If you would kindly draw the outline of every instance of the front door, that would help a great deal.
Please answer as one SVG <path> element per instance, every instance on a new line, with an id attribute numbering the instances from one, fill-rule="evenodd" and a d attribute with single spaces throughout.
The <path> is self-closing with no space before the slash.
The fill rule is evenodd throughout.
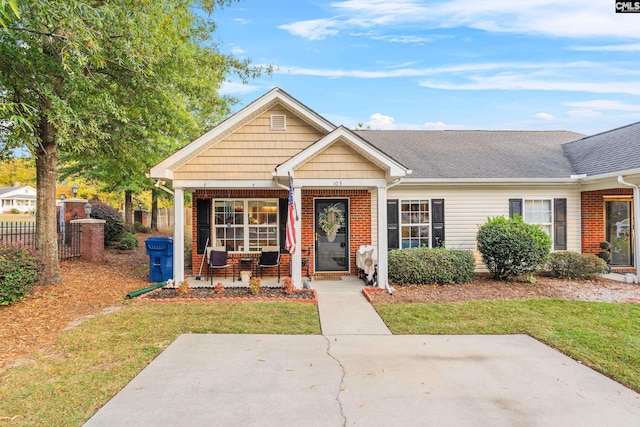
<path id="1" fill-rule="evenodd" d="M 320 272 L 349 272 L 348 208 L 348 199 L 316 199 L 314 208 L 315 224 L 315 271 Z"/>
<path id="2" fill-rule="evenodd" d="M 614 201 L 606 201 L 606 240 L 612 244 L 611 253 L 611 265 L 616 266 L 632 266 L 633 255 L 632 234 L 633 227 L 632 220 L 632 202 L 629 200 L 618 200 Z"/>

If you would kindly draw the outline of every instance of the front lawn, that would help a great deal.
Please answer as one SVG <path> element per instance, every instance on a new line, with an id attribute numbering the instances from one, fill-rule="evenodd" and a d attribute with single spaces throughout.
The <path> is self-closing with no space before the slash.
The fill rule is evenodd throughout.
<path id="1" fill-rule="evenodd" d="M 629 387 L 640 393 L 640 304 L 568 301 L 562 300 L 498 300 L 443 303 L 397 304 L 374 304 L 377 311 L 394 334 L 453 334 L 457 335 L 480 334 L 527 334 L 555 348 L 569 356 Z"/>
<path id="2" fill-rule="evenodd" d="M 181 334 L 190 333 L 318 334 L 320 330 L 316 305 L 282 302 L 256 303 L 179 304 L 132 304 L 115 313 L 99 316 L 76 328 L 63 333 L 50 353 L 36 355 L 34 362 L 0 371 L 0 425 L 23 426 L 80 426 Z"/>

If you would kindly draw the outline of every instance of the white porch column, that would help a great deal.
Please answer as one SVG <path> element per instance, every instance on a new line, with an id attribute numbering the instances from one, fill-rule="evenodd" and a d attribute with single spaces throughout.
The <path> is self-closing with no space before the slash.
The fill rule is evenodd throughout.
<path id="1" fill-rule="evenodd" d="M 377 187 L 377 213 L 378 219 L 377 223 L 378 261 L 378 287 L 383 288 L 388 288 L 388 246 L 387 223 L 387 187 Z"/>
<path id="2" fill-rule="evenodd" d="M 185 224 L 184 219 L 184 190 L 181 188 L 174 188 L 174 219 L 173 264 L 174 281 L 176 287 L 184 278 L 184 228 Z"/>
<path id="3" fill-rule="evenodd" d="M 294 203 L 297 209 L 297 215 L 295 223 L 295 231 L 297 244 L 295 253 L 291 257 L 291 275 L 295 288 L 302 288 L 302 268 L 301 263 L 302 235 L 301 228 L 302 220 L 301 222 L 302 214 L 302 197 L 301 195 L 302 187 L 294 187 Z"/>

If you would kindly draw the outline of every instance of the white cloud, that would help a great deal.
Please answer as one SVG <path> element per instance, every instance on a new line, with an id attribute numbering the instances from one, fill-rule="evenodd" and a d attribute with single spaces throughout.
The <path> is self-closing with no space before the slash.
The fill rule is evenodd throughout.
<path id="1" fill-rule="evenodd" d="M 506 73 L 489 76 L 469 76 L 466 81 L 461 83 L 449 82 L 424 81 L 419 84 L 427 88 L 446 90 L 466 90 L 470 91 L 485 90 L 509 90 L 513 91 L 521 90 L 560 91 L 598 93 L 612 93 L 640 95 L 640 82 L 611 81 L 607 82 L 586 81 L 582 82 L 568 79 L 555 78 L 547 76 L 547 80 L 540 76 Z"/>
<path id="2" fill-rule="evenodd" d="M 328 36 L 333 36 L 338 34 L 338 29 L 331 27 L 335 27 L 341 22 L 331 19 L 317 19 L 313 20 L 300 21 L 289 24 L 280 25 L 278 28 L 288 31 L 293 35 L 302 37 L 303 38 L 311 40 L 320 40 L 324 39 Z"/>
<path id="3" fill-rule="evenodd" d="M 218 93 L 225 95 L 243 95 L 259 91 L 263 91 L 264 88 L 257 86 L 253 85 L 245 84 L 241 82 L 225 81 L 221 86 Z"/>
<path id="4" fill-rule="evenodd" d="M 551 120 L 555 119 L 555 116 L 551 114 L 543 112 L 542 112 L 535 114 L 535 117 L 539 119 L 546 120 Z"/>
<path id="5" fill-rule="evenodd" d="M 423 29 L 468 27 L 485 31 L 576 38 L 607 37 L 640 38 L 640 34 L 637 30 L 638 22 L 634 14 L 613 14 L 613 5 L 603 1 L 583 2 L 578 6 L 572 6 L 561 0 L 529 0 L 525 2 L 506 2 L 502 0 L 460 0 L 438 1 L 412 0 L 346 0 L 333 2 L 329 5 L 335 10 L 335 17 L 297 22 L 279 26 L 292 34 L 312 40 L 318 40 L 331 35 L 336 35 L 342 30 L 375 27 L 379 30 L 385 27 L 419 23 Z"/>
<path id="6" fill-rule="evenodd" d="M 569 102 L 563 104 L 571 107 L 584 108 L 596 110 L 604 110 L 627 111 L 640 111 L 640 105 L 626 104 L 618 101 L 610 100 L 593 100 L 591 101 Z"/>
<path id="7" fill-rule="evenodd" d="M 442 121 L 439 121 L 435 122 L 427 122 L 423 124 L 422 128 L 428 130 L 441 130 L 450 129 L 450 127 L 443 122 Z"/>
<path id="8" fill-rule="evenodd" d="M 392 130 L 396 128 L 394 124 L 394 118 L 390 116 L 384 115 L 380 113 L 374 113 L 369 117 L 370 119 L 364 126 L 374 130 Z"/>
<path id="9" fill-rule="evenodd" d="M 597 46 L 576 46 L 571 48 L 571 50 L 580 51 L 586 51 L 623 52 L 640 51 L 640 43 L 635 43 L 633 44 L 605 45 Z"/>
<path id="10" fill-rule="evenodd" d="M 603 116 L 602 115 L 602 113 L 592 110 L 593 109 L 581 108 L 583 109 L 573 110 L 567 111 L 567 113 L 570 117 L 578 119 L 590 119 Z"/>

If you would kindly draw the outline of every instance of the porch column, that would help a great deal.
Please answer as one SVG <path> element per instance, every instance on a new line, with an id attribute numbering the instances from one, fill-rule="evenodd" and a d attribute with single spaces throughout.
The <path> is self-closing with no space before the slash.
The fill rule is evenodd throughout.
<path id="1" fill-rule="evenodd" d="M 291 257 L 291 275 L 295 288 L 302 288 L 302 271 L 301 260 L 302 236 L 301 225 L 302 211 L 301 213 L 302 205 L 302 199 L 301 195 L 302 187 L 294 187 L 294 203 L 297 209 L 297 214 L 295 224 L 295 230 L 297 246 L 295 252 Z"/>
<path id="2" fill-rule="evenodd" d="M 378 250 L 378 272 L 377 270 L 378 287 L 383 288 L 388 288 L 388 246 L 387 223 L 387 187 L 377 187 L 377 212 L 378 216 L 377 220 L 378 228 L 377 232 Z"/>
<path id="3" fill-rule="evenodd" d="M 184 199 L 184 190 L 181 188 L 174 188 L 174 220 L 173 265 L 174 278 L 175 286 L 178 286 L 179 283 L 184 280 Z"/>

